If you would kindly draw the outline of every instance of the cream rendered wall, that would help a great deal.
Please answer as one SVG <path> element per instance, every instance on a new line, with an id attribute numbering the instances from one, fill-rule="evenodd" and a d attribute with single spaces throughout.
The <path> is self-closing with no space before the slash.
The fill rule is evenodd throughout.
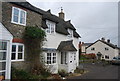
<path id="1" fill-rule="evenodd" d="M 101 52 L 102 56 L 103 54 L 105 59 L 105 56 L 105 55 L 109 55 L 109 59 L 106 59 L 107 60 L 112 60 L 112 58 L 118 53 L 116 52 L 115 54 L 115 49 L 114 49 L 111 47 L 110 47 L 107 45 L 99 41 L 97 42 L 88 48 L 86 50 L 87 54 L 92 53 L 98 54 L 96 53 Z M 95 49 L 93 52 L 91 49 L 93 46 Z M 107 50 L 106 52 L 105 47 L 109 48 L 108 52 Z"/>

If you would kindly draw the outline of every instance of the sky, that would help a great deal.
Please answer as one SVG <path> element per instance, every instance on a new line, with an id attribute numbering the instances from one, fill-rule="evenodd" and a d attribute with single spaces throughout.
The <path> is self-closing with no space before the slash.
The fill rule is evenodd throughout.
<path id="1" fill-rule="evenodd" d="M 41 9 L 46 11 L 50 9 L 51 9 L 51 13 L 57 15 L 57 17 L 59 12 L 60 12 L 61 7 L 62 7 L 65 14 L 65 20 L 71 20 L 71 22 L 75 27 L 77 31 L 80 35 L 81 36 L 80 41 L 89 43 L 94 42 L 97 40 L 102 38 L 103 36 L 106 39 L 110 39 L 112 43 L 118 45 L 118 4 L 117 0 L 104 0 L 104 3 L 103 0 L 99 1 L 88 0 L 82 1 L 62 1 L 58 0 L 58 1 L 53 0 L 48 2 L 48 1 L 29 0 L 26 1 L 30 2 L 33 5 Z"/>

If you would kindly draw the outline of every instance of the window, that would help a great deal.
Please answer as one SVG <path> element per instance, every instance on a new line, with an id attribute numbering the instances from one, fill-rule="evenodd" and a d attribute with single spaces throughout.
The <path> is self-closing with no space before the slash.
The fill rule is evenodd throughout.
<path id="1" fill-rule="evenodd" d="M 69 34 L 68 37 L 72 38 L 73 36 L 73 30 L 69 29 L 68 30 Z"/>
<path id="2" fill-rule="evenodd" d="M 107 55 L 105 55 L 105 59 L 109 59 L 109 56 Z"/>
<path id="3" fill-rule="evenodd" d="M 26 25 L 26 11 L 19 8 L 13 7 L 12 10 L 12 23 L 24 25 Z"/>
<path id="4" fill-rule="evenodd" d="M 108 51 L 110 49 L 106 47 L 105 46 L 105 50 Z"/>
<path id="5" fill-rule="evenodd" d="M 47 64 L 52 64 L 56 63 L 56 53 L 47 53 Z"/>
<path id="6" fill-rule="evenodd" d="M 67 53 L 65 52 L 61 52 L 61 64 L 67 64 Z"/>
<path id="7" fill-rule="evenodd" d="M 46 30 L 47 33 L 51 34 L 55 33 L 55 23 L 48 20 L 47 19 L 46 23 L 48 27 Z"/>
<path id="8" fill-rule="evenodd" d="M 74 60 L 76 60 L 76 53 L 74 53 Z"/>
<path id="9" fill-rule="evenodd" d="M 24 59 L 24 45 L 19 43 L 13 43 L 12 48 L 12 53 L 11 58 L 13 62 L 14 60 L 17 61 L 23 61 Z"/>
<path id="10" fill-rule="evenodd" d="M 95 50 L 94 46 L 93 48 L 92 46 L 91 50 Z"/>

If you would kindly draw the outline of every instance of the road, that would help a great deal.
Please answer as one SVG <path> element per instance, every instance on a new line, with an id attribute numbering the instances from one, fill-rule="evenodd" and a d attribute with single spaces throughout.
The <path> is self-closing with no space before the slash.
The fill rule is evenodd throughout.
<path id="1" fill-rule="evenodd" d="M 118 67 L 120 67 L 120 66 L 111 65 L 107 65 L 103 66 L 103 64 L 99 63 L 94 64 L 90 63 L 85 63 L 80 65 L 84 65 L 83 66 L 84 69 L 90 71 L 80 76 L 69 78 L 72 79 L 118 79 Z"/>

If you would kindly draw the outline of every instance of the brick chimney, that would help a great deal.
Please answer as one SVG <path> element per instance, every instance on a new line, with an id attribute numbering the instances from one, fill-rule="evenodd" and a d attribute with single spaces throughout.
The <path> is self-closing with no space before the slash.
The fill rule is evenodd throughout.
<path id="1" fill-rule="evenodd" d="M 62 20 L 63 19 L 65 18 L 65 15 L 61 6 L 61 13 L 60 11 L 59 16 Z"/>

